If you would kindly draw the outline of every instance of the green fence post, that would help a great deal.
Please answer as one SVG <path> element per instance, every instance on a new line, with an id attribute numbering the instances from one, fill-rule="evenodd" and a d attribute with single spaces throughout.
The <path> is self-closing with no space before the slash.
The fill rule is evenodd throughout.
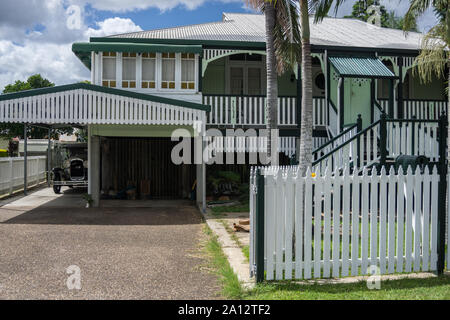
<path id="1" fill-rule="evenodd" d="M 261 169 L 258 169 L 256 173 L 257 192 L 256 211 L 256 230 L 255 228 L 256 236 L 256 282 L 260 283 L 264 281 L 264 274 L 265 270 L 264 265 L 265 264 L 264 257 L 264 240 L 265 234 L 264 232 L 265 228 L 264 213 L 264 186 L 265 178 L 261 173 Z"/>
<path id="2" fill-rule="evenodd" d="M 448 124 L 447 117 L 443 112 L 439 119 L 439 172 L 440 178 L 438 190 L 438 216 L 437 239 L 438 243 L 437 250 L 438 259 L 437 264 L 437 274 L 442 275 L 444 271 L 445 261 L 445 244 L 446 210 L 446 199 L 447 177 L 446 151 L 447 143 L 447 128 Z"/>
<path id="3" fill-rule="evenodd" d="M 387 137 L 386 120 L 387 116 L 385 112 L 383 111 L 380 118 L 380 162 L 381 166 L 385 166 L 386 165 L 387 151 Z M 376 139 L 376 136 L 372 138 Z"/>
<path id="4" fill-rule="evenodd" d="M 358 134 L 357 141 L 357 159 L 356 167 L 359 168 L 361 163 L 361 148 L 360 141 L 360 137 Z M 361 114 L 358 114 L 357 123 L 357 134 L 362 131 L 362 119 Z"/>

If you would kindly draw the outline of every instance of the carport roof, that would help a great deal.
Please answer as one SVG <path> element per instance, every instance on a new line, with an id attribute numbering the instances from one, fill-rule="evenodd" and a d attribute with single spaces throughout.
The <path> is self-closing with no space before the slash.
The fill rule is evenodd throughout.
<path id="1" fill-rule="evenodd" d="M 146 124 L 190 125 L 205 119 L 205 112 L 210 112 L 210 106 L 197 103 L 162 97 L 83 83 L 72 84 L 0 95 L 0 122 L 52 124 Z"/>

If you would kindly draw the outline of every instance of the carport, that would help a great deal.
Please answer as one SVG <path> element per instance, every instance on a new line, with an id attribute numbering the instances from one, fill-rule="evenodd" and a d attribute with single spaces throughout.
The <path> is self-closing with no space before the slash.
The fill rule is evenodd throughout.
<path id="1" fill-rule="evenodd" d="M 85 127 L 88 131 L 88 159 L 89 165 L 88 192 L 91 196 L 95 206 L 99 206 L 102 168 L 101 161 L 101 139 L 106 138 L 169 138 L 173 130 L 181 128 L 187 129 L 193 136 L 198 138 L 205 134 L 206 112 L 210 112 L 210 107 L 205 105 L 122 90 L 109 88 L 83 83 L 74 84 L 19 92 L 0 96 L 0 122 L 7 123 L 21 123 L 26 126 L 38 126 L 45 127 L 50 130 L 63 126 Z M 202 204 L 205 209 L 205 164 L 202 158 L 201 164 L 196 164 L 197 192 L 197 202 Z M 26 158 L 26 143 L 25 145 L 25 160 Z"/>

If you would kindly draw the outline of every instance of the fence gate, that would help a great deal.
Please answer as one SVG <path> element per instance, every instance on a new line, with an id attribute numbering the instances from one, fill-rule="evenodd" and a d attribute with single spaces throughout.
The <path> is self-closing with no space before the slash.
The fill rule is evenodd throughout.
<path id="1" fill-rule="evenodd" d="M 341 277 L 371 274 L 389 274 L 405 272 L 434 271 L 443 272 L 445 260 L 445 215 L 450 216 L 450 211 L 445 213 L 445 180 L 438 172 L 438 166 L 414 170 L 410 167 L 406 170 L 391 167 L 390 171 L 364 169 L 362 173 L 347 170 L 325 173 L 317 176 L 308 172 L 305 177 L 298 175 L 296 167 L 269 167 L 252 171 L 250 182 L 251 195 L 250 200 L 251 233 L 250 254 L 251 273 L 258 281 Z M 446 253 L 447 267 L 450 266 L 450 254 Z"/>

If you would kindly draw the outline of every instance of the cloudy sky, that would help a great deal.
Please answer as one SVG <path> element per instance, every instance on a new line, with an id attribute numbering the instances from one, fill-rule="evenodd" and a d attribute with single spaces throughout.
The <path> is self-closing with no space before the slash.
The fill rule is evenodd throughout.
<path id="1" fill-rule="evenodd" d="M 59 85 L 90 79 L 89 71 L 71 52 L 72 42 L 87 41 L 92 36 L 103 36 L 113 34 L 215 21 L 221 20 L 221 12 L 248 12 L 243 0 L 0 0 L 0 92 L 8 84 L 18 80 L 24 80 L 32 74 L 39 73 Z M 402 15 L 406 11 L 409 0 L 382 0 L 389 10 L 395 10 L 398 15 Z M 419 21 L 419 27 L 425 31 L 433 25 L 435 20 L 431 12 Z M 340 10 L 338 16 L 349 14 L 354 0 L 348 0 Z"/>

